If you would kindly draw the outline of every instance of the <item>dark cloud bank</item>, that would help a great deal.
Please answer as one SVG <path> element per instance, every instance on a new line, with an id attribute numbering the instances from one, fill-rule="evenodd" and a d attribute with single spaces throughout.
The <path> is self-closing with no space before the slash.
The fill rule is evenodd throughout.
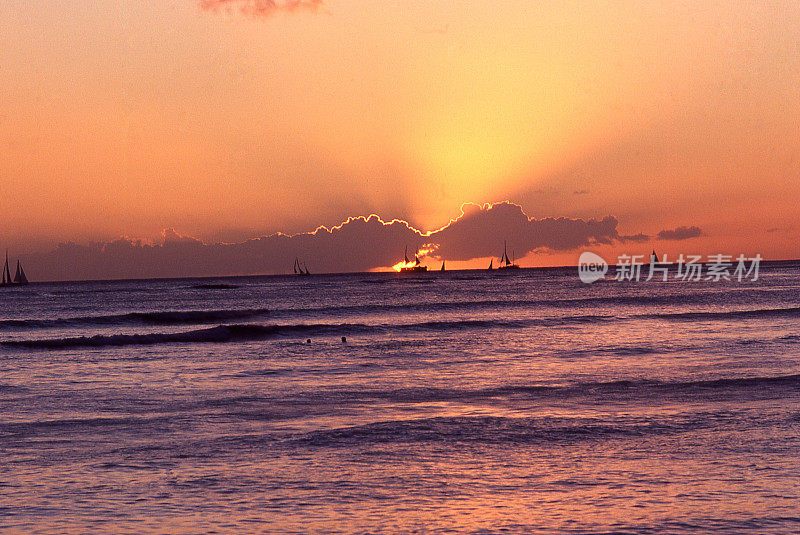
<path id="1" fill-rule="evenodd" d="M 31 255 L 23 259 L 30 276 L 35 280 L 57 280 L 213 276 L 279 273 L 290 272 L 295 257 L 302 259 L 313 273 L 362 271 L 393 265 L 402 258 L 404 247 L 432 249 L 428 256 L 437 260 L 466 260 L 500 255 L 505 238 L 518 258 L 534 251 L 566 251 L 586 246 L 645 240 L 646 235 L 620 236 L 617 229 L 618 221 L 610 216 L 601 219 L 529 218 L 518 205 L 504 202 L 492 205 L 464 205 L 461 215 L 442 228 L 431 232 L 422 232 L 399 220 L 384 222 L 376 215 L 352 218 L 331 229 L 320 227 L 313 232 L 292 235 L 276 234 L 231 244 L 206 244 L 196 239 L 180 235 L 172 229 L 164 230 L 164 243 L 152 245 L 124 238 L 103 244 L 81 245 L 73 243 L 60 244 L 53 252 Z"/>

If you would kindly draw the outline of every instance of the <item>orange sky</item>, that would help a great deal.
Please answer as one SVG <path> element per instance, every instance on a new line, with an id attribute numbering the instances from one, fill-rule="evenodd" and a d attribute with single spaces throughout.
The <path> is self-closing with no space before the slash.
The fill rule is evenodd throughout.
<path id="1" fill-rule="evenodd" d="M 687 242 L 658 244 L 663 251 L 759 253 L 769 258 L 800 258 L 797 204 L 800 196 L 800 5 L 795 2 L 503 2 L 327 0 L 318 10 L 279 11 L 263 17 L 240 12 L 242 1 L 218 10 L 202 10 L 199 0 L 65 2 L 13 0 L 0 8 L 0 45 L 4 51 L 0 82 L 0 174 L 2 178 L 0 242 L 21 253 L 47 248 L 60 241 L 108 240 L 123 235 L 155 240 L 168 226 L 206 241 L 239 240 L 276 231 L 297 232 L 339 223 L 349 216 L 376 213 L 385 219 L 401 218 L 424 230 L 436 229 L 458 214 L 461 203 L 512 200 L 533 217 L 618 218 L 621 233 L 654 233 L 684 225 L 699 225 L 707 236 Z M 533 257 L 526 263 L 561 263 L 560 257 Z"/>

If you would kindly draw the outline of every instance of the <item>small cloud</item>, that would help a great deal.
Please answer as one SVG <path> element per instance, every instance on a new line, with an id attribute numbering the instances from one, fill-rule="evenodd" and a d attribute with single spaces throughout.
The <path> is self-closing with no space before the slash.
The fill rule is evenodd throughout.
<path id="1" fill-rule="evenodd" d="M 255 17 L 268 17 L 281 12 L 294 12 L 303 11 L 316 12 L 323 4 L 323 0 L 211 0 L 201 0 L 200 5 L 202 9 L 208 11 L 235 10 L 245 15 Z"/>
<path id="2" fill-rule="evenodd" d="M 575 195 L 586 195 L 590 193 L 589 190 L 582 189 L 580 190 L 576 190 L 572 193 Z"/>
<path id="3" fill-rule="evenodd" d="M 663 230 L 657 233 L 657 239 L 662 240 L 684 240 L 698 237 L 703 235 L 702 230 L 696 226 L 683 226 L 670 230 Z"/>
<path id="4" fill-rule="evenodd" d="M 778 227 L 774 227 L 766 230 L 767 233 L 773 233 L 781 231 L 782 229 Z"/>
<path id="5" fill-rule="evenodd" d="M 620 241 L 624 242 L 628 242 L 641 243 L 649 241 L 651 238 L 651 236 L 641 233 L 633 235 L 626 235 L 620 236 Z"/>

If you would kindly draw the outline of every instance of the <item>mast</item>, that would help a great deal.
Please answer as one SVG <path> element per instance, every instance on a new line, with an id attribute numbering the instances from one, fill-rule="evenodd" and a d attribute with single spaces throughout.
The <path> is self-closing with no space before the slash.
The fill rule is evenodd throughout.
<path id="1" fill-rule="evenodd" d="M 298 274 L 298 268 L 299 262 L 297 257 L 296 256 L 295 261 L 293 267 L 293 272 L 296 274 Z"/>

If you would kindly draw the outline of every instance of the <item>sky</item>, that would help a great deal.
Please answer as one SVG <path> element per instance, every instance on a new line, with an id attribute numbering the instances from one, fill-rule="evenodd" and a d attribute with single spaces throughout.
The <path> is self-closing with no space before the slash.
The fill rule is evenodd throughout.
<path id="1" fill-rule="evenodd" d="M 796 2 L 683 1 L 667 2 L 498 1 L 198 0 L 62 2 L 9 0 L 0 7 L 0 146 L 1 150 L 0 244 L 34 262 L 68 244 L 97 249 L 117 242 L 161 246 L 177 236 L 207 244 L 244 244 L 255 238 L 332 229 L 359 215 L 386 223 L 396 219 L 427 237 L 477 207 L 510 201 L 508 228 L 529 233 L 547 218 L 574 220 L 581 228 L 613 218 L 613 230 L 565 249 L 561 241 L 510 235 L 524 266 L 572 264 L 583 247 L 592 247 L 607 256 L 638 252 L 756 254 L 775 259 L 800 257 L 798 214 L 800 184 L 800 4 Z M 444 243 L 432 249 L 432 261 L 449 250 L 465 268 L 502 253 L 500 242 L 467 258 Z M 41 270 L 40 278 L 80 278 L 80 274 Z M 358 261 L 337 270 L 387 267 Z M 516 228 L 521 212 L 533 226 Z M 271 257 L 264 270 L 280 270 Z M 404 244 L 390 244 L 400 257 Z"/>

